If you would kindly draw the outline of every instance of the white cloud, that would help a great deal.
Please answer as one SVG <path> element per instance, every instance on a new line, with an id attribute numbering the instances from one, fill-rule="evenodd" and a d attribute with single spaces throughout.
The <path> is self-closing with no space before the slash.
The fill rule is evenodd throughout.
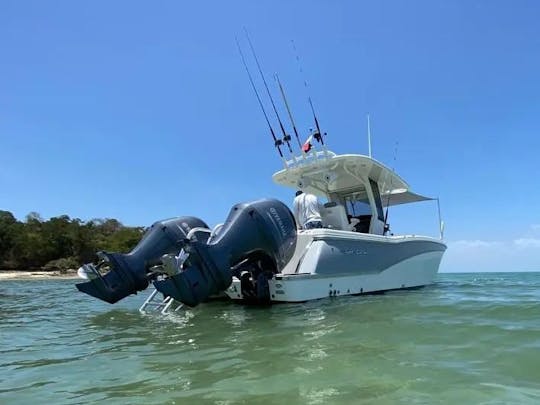
<path id="1" fill-rule="evenodd" d="M 536 238 L 521 238 L 513 241 L 514 245 L 521 248 L 526 248 L 531 247 L 540 248 L 540 239 Z"/>
<path id="2" fill-rule="evenodd" d="M 501 242 L 494 241 L 474 240 L 460 240 L 456 241 L 450 242 L 448 244 L 449 249 L 451 247 L 455 249 L 465 250 L 467 249 L 486 248 L 493 247 L 501 244 Z"/>
<path id="3" fill-rule="evenodd" d="M 535 231 L 540 231 L 540 224 L 532 224 L 531 227 L 532 230 Z"/>
<path id="4" fill-rule="evenodd" d="M 540 238 L 518 238 L 511 240 L 463 240 L 451 241 L 447 243 L 448 248 L 443 258 L 441 268 L 441 272 L 515 271 L 540 271 Z"/>

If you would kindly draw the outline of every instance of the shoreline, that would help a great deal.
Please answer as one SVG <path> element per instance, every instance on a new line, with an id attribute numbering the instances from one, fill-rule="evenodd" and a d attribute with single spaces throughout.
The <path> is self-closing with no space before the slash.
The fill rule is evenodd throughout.
<path id="1" fill-rule="evenodd" d="M 0 281 L 7 280 L 47 280 L 54 279 L 58 280 L 71 279 L 78 279 L 77 272 L 75 271 L 70 271 L 63 273 L 59 271 L 44 271 L 38 270 L 32 271 L 4 270 L 0 270 Z"/>

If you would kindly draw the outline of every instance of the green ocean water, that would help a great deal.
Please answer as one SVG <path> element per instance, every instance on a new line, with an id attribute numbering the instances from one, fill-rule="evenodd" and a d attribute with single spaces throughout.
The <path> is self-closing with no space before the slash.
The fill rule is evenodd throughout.
<path id="1" fill-rule="evenodd" d="M 436 284 L 419 290 L 390 292 L 380 295 L 331 298 L 303 304 L 286 304 L 265 308 L 249 308 L 230 303 L 206 304 L 179 314 L 164 316 L 141 315 L 137 310 L 146 295 L 134 296 L 113 307 L 76 292 L 73 280 L 54 281 L 42 280 L 0 282 L 0 404 L 82 404 L 102 402 L 109 404 L 492 404 L 540 404 L 540 273 L 470 273 L 439 275 Z"/>

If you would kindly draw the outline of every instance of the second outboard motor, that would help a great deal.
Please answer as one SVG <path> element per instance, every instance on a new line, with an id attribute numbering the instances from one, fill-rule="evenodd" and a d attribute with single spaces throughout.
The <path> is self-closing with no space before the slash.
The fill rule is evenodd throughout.
<path id="1" fill-rule="evenodd" d="M 81 283 L 76 285 L 80 291 L 110 303 L 114 303 L 127 296 L 148 288 L 148 277 L 147 272 L 150 267 L 159 263 L 162 255 L 170 253 L 176 253 L 184 246 L 186 237 L 190 230 L 197 227 L 209 228 L 202 220 L 194 217 L 179 217 L 154 223 L 134 249 L 129 254 L 98 252 L 98 256 L 109 264 L 110 271 L 102 276 L 97 270 L 88 282 Z"/>
<path id="2" fill-rule="evenodd" d="M 253 202 L 238 204 L 233 207 L 223 227 L 218 234 L 206 243 L 188 241 L 184 249 L 189 255 L 189 265 L 181 272 L 165 279 L 153 281 L 156 288 L 165 295 L 190 306 L 194 306 L 208 299 L 210 295 L 223 291 L 229 287 L 232 281 L 232 273 L 231 268 L 252 256 L 259 256 L 263 255 L 269 258 L 277 272 L 282 269 L 293 256 L 296 244 L 296 226 L 294 218 L 288 207 L 283 203 L 274 199 L 264 199 Z"/>

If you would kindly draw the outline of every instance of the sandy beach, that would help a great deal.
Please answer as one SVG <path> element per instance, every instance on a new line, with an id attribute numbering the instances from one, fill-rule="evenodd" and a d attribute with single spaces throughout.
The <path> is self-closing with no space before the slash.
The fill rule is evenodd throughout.
<path id="1" fill-rule="evenodd" d="M 76 271 L 69 271 L 65 273 L 61 273 L 60 271 L 18 271 L 0 270 L 0 281 L 5 280 L 14 280 L 37 279 L 74 279 L 78 278 Z"/>

